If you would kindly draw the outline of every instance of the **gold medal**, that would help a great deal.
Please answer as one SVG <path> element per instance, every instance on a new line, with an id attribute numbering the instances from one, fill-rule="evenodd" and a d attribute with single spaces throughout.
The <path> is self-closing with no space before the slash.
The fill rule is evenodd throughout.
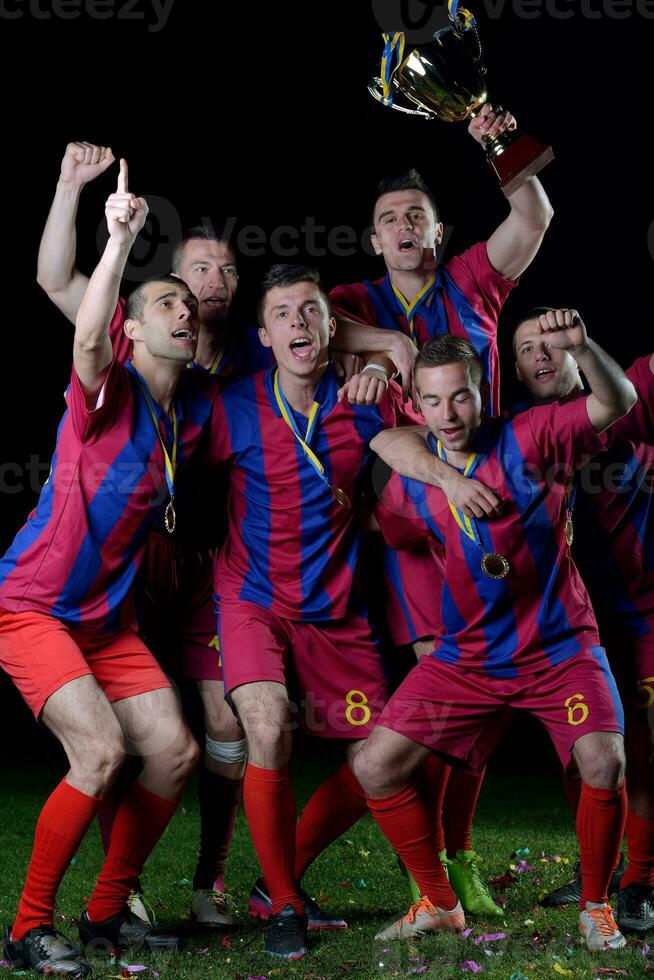
<path id="1" fill-rule="evenodd" d="M 169 534 L 173 534 L 176 526 L 176 517 L 172 497 L 166 508 L 164 515 L 164 524 L 166 529 Z"/>
<path id="2" fill-rule="evenodd" d="M 574 527 L 571 513 L 569 511 L 565 527 L 565 539 L 568 547 L 572 547 L 574 536 Z"/>
<path id="3" fill-rule="evenodd" d="M 510 568 L 509 562 L 503 555 L 492 552 L 487 552 L 482 555 L 481 564 L 482 571 L 489 577 L 495 579 L 503 579 L 508 575 Z"/>
<path id="4" fill-rule="evenodd" d="M 330 489 L 334 497 L 340 506 L 347 508 L 351 508 L 351 503 L 345 491 L 338 487 L 334 486 L 329 486 Z"/>

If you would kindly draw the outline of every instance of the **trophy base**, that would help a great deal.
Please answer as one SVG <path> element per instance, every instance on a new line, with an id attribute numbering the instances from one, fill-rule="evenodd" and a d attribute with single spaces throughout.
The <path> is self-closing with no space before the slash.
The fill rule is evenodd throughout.
<path id="1" fill-rule="evenodd" d="M 489 165 L 496 175 L 505 196 L 509 197 L 519 189 L 530 177 L 535 175 L 554 159 L 552 147 L 541 143 L 524 133 L 515 132 L 503 135 L 487 147 L 487 157 Z M 503 143 L 502 136 L 509 136 L 509 140 Z"/>

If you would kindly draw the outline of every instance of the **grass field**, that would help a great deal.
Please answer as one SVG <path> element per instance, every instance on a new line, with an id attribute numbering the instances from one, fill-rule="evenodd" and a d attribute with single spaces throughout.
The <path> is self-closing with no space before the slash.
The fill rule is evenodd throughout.
<path id="1" fill-rule="evenodd" d="M 373 939 L 380 924 L 393 913 L 408 906 L 406 884 L 384 839 L 370 818 L 365 818 L 316 862 L 304 881 L 311 894 L 348 919 L 351 928 L 345 933 L 328 933 L 311 939 L 309 955 L 294 964 L 280 964 L 264 956 L 261 927 L 247 920 L 247 895 L 259 871 L 246 824 L 240 814 L 226 875 L 240 913 L 240 926 L 222 935 L 195 935 L 190 931 L 189 910 L 199 819 L 194 783 L 149 864 L 144 877 L 144 888 L 162 926 L 181 926 L 189 941 L 188 951 L 171 957 L 127 957 L 123 964 L 96 958 L 95 973 L 98 977 L 119 977 L 127 965 L 149 967 L 138 976 L 160 975 L 163 980 L 178 978 L 289 978 L 307 980 L 351 978 L 355 980 L 384 976 L 467 977 L 478 971 L 490 978 L 601 978 L 612 975 L 639 978 L 648 972 L 647 948 L 642 940 L 630 942 L 626 950 L 593 957 L 578 943 L 576 910 L 546 911 L 536 907 L 540 892 L 562 883 L 568 876 L 577 853 L 570 815 L 555 779 L 520 773 L 512 775 L 499 773 L 489 775 L 480 800 L 475 841 L 489 877 L 504 875 L 519 849 L 529 848 L 525 870 L 512 885 L 496 894 L 507 902 L 505 921 L 468 920 L 472 932 L 466 939 L 452 936 L 431 937 L 414 946 L 402 942 L 389 949 Z M 23 768 L 5 768 L 2 790 L 0 915 L 3 925 L 11 920 L 26 868 L 33 828 L 41 804 L 59 776 L 56 765 L 45 768 L 42 763 Z M 102 856 L 96 827 L 84 843 L 59 892 L 58 928 L 75 936 L 74 921 L 89 893 Z M 300 807 L 326 772 L 324 761 L 314 764 L 300 757 L 293 767 Z M 541 852 L 569 857 L 571 864 L 541 863 Z M 476 942 L 488 934 L 506 933 L 506 939 Z"/>

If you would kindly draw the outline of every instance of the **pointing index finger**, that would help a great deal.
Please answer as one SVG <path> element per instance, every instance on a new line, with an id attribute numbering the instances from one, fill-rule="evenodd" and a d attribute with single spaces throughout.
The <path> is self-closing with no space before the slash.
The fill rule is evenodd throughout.
<path id="1" fill-rule="evenodd" d="M 120 170 L 118 175 L 117 190 L 120 193 L 128 193 L 128 167 L 125 159 L 121 157 L 120 164 Z"/>

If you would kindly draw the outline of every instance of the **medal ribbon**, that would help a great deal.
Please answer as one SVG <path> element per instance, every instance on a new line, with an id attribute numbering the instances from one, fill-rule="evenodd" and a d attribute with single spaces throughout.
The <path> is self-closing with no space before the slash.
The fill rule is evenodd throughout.
<path id="1" fill-rule="evenodd" d="M 448 499 L 448 503 L 452 513 L 461 531 L 483 551 L 484 550 L 475 519 L 468 517 L 462 512 Z M 468 459 L 463 472 L 463 477 L 470 477 L 479 463 L 480 457 L 478 453 L 471 453 Z M 442 461 L 447 462 L 446 455 L 439 439 L 437 442 L 437 449 L 439 457 Z"/>
<path id="2" fill-rule="evenodd" d="M 307 426 L 306 438 L 302 438 L 294 418 L 279 384 L 279 368 L 276 368 L 274 375 L 273 387 L 276 401 L 284 420 L 292 431 L 302 447 L 306 458 L 324 483 L 329 487 L 328 481 L 325 475 L 324 466 L 310 447 L 309 443 L 315 431 L 320 406 L 320 402 L 314 401 L 310 413 Z"/>
<path id="3" fill-rule="evenodd" d="M 176 407 L 173 402 L 172 408 L 173 438 L 172 452 L 169 456 L 168 450 L 162 435 L 151 394 L 139 375 L 137 373 L 137 378 L 143 392 L 156 431 L 164 454 L 166 482 L 171 500 L 174 498 L 174 481 L 177 464 L 178 430 L 178 423 Z M 132 360 L 132 366 L 135 366 Z"/>
<path id="4" fill-rule="evenodd" d="M 415 317 L 418 306 L 427 301 L 436 286 L 435 276 L 426 283 L 410 303 L 406 299 L 401 292 L 395 285 L 391 283 L 393 291 L 407 319 L 409 328 L 410 336 L 415 345 L 417 342 L 415 327 Z"/>
<path id="5" fill-rule="evenodd" d="M 224 349 L 222 349 L 216 356 L 209 370 L 209 375 L 216 375 L 224 357 Z"/>
<path id="6" fill-rule="evenodd" d="M 393 76 L 402 62 L 405 42 L 405 38 L 403 32 L 395 32 L 394 34 L 388 33 L 383 34 L 385 45 L 381 61 L 381 75 L 383 94 L 382 104 L 390 107 L 393 103 L 392 82 Z M 391 66 L 396 58 L 397 62 L 394 68 Z"/>

